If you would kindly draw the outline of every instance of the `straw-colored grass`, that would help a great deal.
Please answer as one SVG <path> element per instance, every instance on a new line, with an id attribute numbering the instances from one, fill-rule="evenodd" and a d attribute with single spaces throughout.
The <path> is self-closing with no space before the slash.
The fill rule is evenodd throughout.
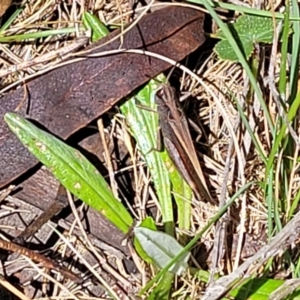
<path id="1" fill-rule="evenodd" d="M 200 77 L 201 81 L 183 72 L 180 79 L 180 88 L 183 95 L 190 91 L 192 100 L 188 100 L 184 111 L 204 128 L 206 137 L 205 143 L 200 140 L 200 148 L 206 151 L 199 155 L 210 187 L 221 206 L 244 185 L 252 181 L 262 182 L 269 187 L 268 193 L 264 193 L 264 189 L 256 185 L 251 186 L 246 192 L 240 196 L 235 207 L 231 209 L 225 220 L 206 234 L 193 252 L 197 256 L 192 259 L 195 265 L 206 266 L 208 270 L 221 274 L 228 274 L 237 268 L 243 260 L 255 253 L 272 235 L 267 229 L 270 224 L 274 225 L 273 236 L 289 219 L 289 210 L 297 193 L 299 180 L 297 154 L 299 149 L 294 145 L 288 156 L 283 147 L 278 150 L 274 166 L 274 182 L 267 182 L 266 167 L 240 117 L 236 101 L 240 103 L 255 137 L 263 154 L 268 157 L 274 143 L 274 138 L 259 101 L 251 86 L 247 75 L 240 64 L 222 61 L 210 50 L 207 50 L 192 64 L 192 71 Z M 38 32 L 51 29 L 66 29 L 63 34 L 34 39 L 29 42 L 0 43 L 0 60 L 2 76 L 1 82 L 2 88 L 50 68 L 61 61 L 61 55 L 55 55 L 49 59 L 49 53 L 59 52 L 83 32 L 81 24 L 82 13 L 88 10 L 99 17 L 105 24 L 122 26 L 130 20 L 130 4 L 126 1 L 57 1 L 53 0 L 39 1 L 23 1 L 24 8 L 11 25 L 3 31 L 3 36 L 19 35 Z M 91 239 L 82 228 L 78 210 L 72 207 L 77 226 L 83 237 L 77 238 L 74 230 L 75 222 L 71 227 L 69 232 L 51 248 L 64 256 L 67 251 L 66 244 L 72 249 L 79 259 L 93 275 L 98 284 L 104 287 L 105 293 L 100 296 L 99 287 L 87 277 L 85 287 L 80 287 L 73 283 L 60 284 L 59 277 L 53 278 L 53 273 L 47 274 L 39 269 L 39 273 L 47 280 L 55 282 L 50 293 L 46 283 L 41 284 L 37 299 L 98 299 L 108 297 L 108 292 L 120 300 L 135 294 L 157 273 L 154 268 L 143 261 L 133 252 L 133 258 L 137 269 L 137 273 L 128 273 L 124 267 L 122 254 L 116 251 L 121 257 L 111 258 L 110 251 L 101 251 L 92 244 Z M 149 211 L 156 212 L 156 224 L 161 225 L 158 201 L 142 156 L 136 148 L 125 121 L 118 114 L 111 117 L 111 124 L 105 128 L 99 121 L 98 126 L 101 136 L 118 140 L 117 147 L 130 158 L 130 164 L 120 170 L 118 162 L 113 161 L 110 152 L 114 150 L 108 141 L 103 160 L 108 169 L 113 192 L 118 193 L 116 174 L 125 173 L 131 175 L 133 195 L 130 210 L 134 217 L 139 220 L 144 219 Z M 265 50 L 257 50 L 261 57 L 260 77 L 258 82 L 261 87 L 265 84 L 263 95 L 273 122 L 278 122 L 278 109 L 271 87 L 277 84 L 266 85 L 266 80 L 278 77 L 280 58 L 278 48 L 275 44 L 273 50 L 276 59 L 272 60 L 265 54 Z M 175 299 L 198 299 L 206 286 L 191 274 L 185 274 L 174 284 L 173 295 Z M 191 228 L 186 234 L 192 238 L 219 209 L 197 200 L 193 203 Z M 7 72 L 29 60 L 39 60 L 28 67 L 24 66 L 17 72 Z M 280 260 L 275 259 L 271 273 L 273 277 L 280 270 Z M 215 250 L 207 257 L 201 255 L 200 246 Z M 32 297 L 33 289 L 26 287 L 20 298 Z M 281 206 L 280 212 L 281 222 L 270 214 Z M 4 265 L 5 267 L 20 263 L 21 257 Z M 273 208 L 267 198 L 268 194 L 277 204 Z M 0 280 L 0 284 L 9 289 L 10 283 Z M 288 170 L 284 168 L 288 161 L 292 163 Z M 30 261 L 31 268 L 39 268 Z M 298 135 L 298 126 L 293 126 Z M 279 5 L 271 3 L 270 8 Z M 231 233 L 232 239 L 226 239 Z M 216 252 L 219 247 L 219 258 Z M 270 54 L 271 45 L 267 50 Z"/>

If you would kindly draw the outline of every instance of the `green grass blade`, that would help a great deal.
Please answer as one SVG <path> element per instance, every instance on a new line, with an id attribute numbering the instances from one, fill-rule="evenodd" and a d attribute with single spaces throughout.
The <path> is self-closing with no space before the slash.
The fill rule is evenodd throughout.
<path id="1" fill-rule="evenodd" d="M 269 169 L 268 170 L 268 179 L 265 189 L 266 189 L 265 194 L 266 203 L 268 210 L 268 238 L 270 239 L 272 237 L 274 225 L 273 222 L 273 210 L 275 205 L 274 200 L 273 187 L 272 183 L 274 179 L 274 169 L 273 167 Z"/>
<path id="2" fill-rule="evenodd" d="M 286 135 L 287 125 L 284 121 L 278 134 L 276 135 L 275 140 L 269 156 L 266 171 L 267 175 L 274 162 L 274 159 L 278 151 L 279 147 L 285 136 Z M 287 121 L 291 123 L 294 119 L 297 113 L 300 106 L 300 93 L 299 93 L 293 102 L 287 114 Z"/>
<path id="3" fill-rule="evenodd" d="M 146 286 L 140 291 L 139 295 L 141 295 L 147 291 L 148 289 L 152 287 L 154 283 L 158 281 L 167 271 L 173 264 L 189 251 L 191 250 L 193 246 L 195 246 L 198 241 L 199 241 L 206 231 L 208 231 L 215 222 L 218 221 L 227 210 L 234 202 L 237 198 L 241 196 L 244 192 L 248 190 L 248 188 L 254 184 L 257 184 L 257 182 L 249 182 L 237 191 L 224 206 L 220 209 L 218 213 L 214 215 L 214 217 L 210 219 L 207 223 L 194 237 L 183 249 L 178 255 L 167 264 L 168 265 L 161 270 L 160 270 L 158 274 L 146 284 Z"/>
<path id="4" fill-rule="evenodd" d="M 151 293 L 147 299 L 150 300 L 158 300 L 156 299 L 163 300 L 167 300 L 171 299 L 170 297 L 170 293 L 173 282 L 175 275 L 171 273 L 167 273 L 163 275 L 161 279 L 157 285 Z"/>
<path id="5" fill-rule="evenodd" d="M 23 7 L 16 9 L 16 10 L 5 23 L 5 24 L 2 25 L 0 31 L 0 36 L 2 35 L 4 31 L 10 27 L 10 26 L 21 12 L 23 11 L 24 7 Z"/>
<path id="6" fill-rule="evenodd" d="M 105 180 L 91 163 L 78 151 L 69 146 L 50 134 L 40 129 L 24 118 L 14 113 L 6 113 L 5 120 L 11 130 L 19 139 L 23 144 L 39 161 L 43 163 L 60 182 L 63 186 L 80 199 L 93 208 L 101 213 L 122 231 L 126 233 L 133 222 L 132 218 L 125 208 L 113 195 L 108 185 Z"/>
<path id="7" fill-rule="evenodd" d="M 171 181 L 173 194 L 177 207 L 178 227 L 179 229 L 190 230 L 191 222 L 191 213 L 192 207 L 191 202 L 193 198 L 193 193 L 190 187 L 184 180 L 177 170 L 177 169 L 172 166 L 169 170 L 169 177 Z M 184 242 L 184 240 L 181 241 Z"/>
<path id="8" fill-rule="evenodd" d="M 271 11 L 266 11 L 261 9 L 257 9 L 244 6 L 231 4 L 222 2 L 209 1 L 205 0 L 187 0 L 187 2 L 205 6 L 205 3 L 208 3 L 211 7 L 216 8 L 221 8 L 235 12 L 239 12 L 258 16 L 263 16 L 272 18 L 274 17 L 278 19 L 284 19 L 284 14 Z M 293 21 L 298 21 L 300 20 L 299 16 L 293 16 L 289 19 Z"/>
<path id="9" fill-rule="evenodd" d="M 285 7 L 285 14 L 283 25 L 282 41 L 281 50 L 281 55 L 280 72 L 279 89 L 279 93 L 283 100 L 287 99 L 286 94 L 286 77 L 287 73 L 286 70 L 288 46 L 289 34 L 290 25 L 289 14 L 290 6 L 289 8 L 289 5 Z"/>
<path id="10" fill-rule="evenodd" d="M 146 163 L 151 173 L 152 179 L 157 192 L 158 197 L 160 201 L 162 215 L 164 223 L 174 225 L 173 208 L 171 196 L 171 186 L 167 169 L 164 162 L 169 159 L 166 152 L 160 152 L 152 149 L 157 148 L 158 134 L 158 116 L 156 112 L 156 105 L 154 101 L 155 92 L 158 88 L 159 84 L 163 78 L 160 76 L 159 81 L 153 80 L 141 90 L 135 96 L 124 103 L 120 108 L 130 127 L 132 135 L 133 135 L 141 152 L 144 156 Z M 138 105 L 143 106 L 150 109 L 138 107 Z"/>
<path id="11" fill-rule="evenodd" d="M 250 136 L 252 141 L 255 146 L 255 148 L 259 154 L 262 160 L 266 165 L 267 163 L 267 159 L 265 155 L 264 156 L 264 152 L 256 138 L 254 132 L 253 132 L 246 116 L 240 104 L 234 95 L 231 96 L 236 100 L 236 102 L 237 108 L 239 112 L 239 115 L 243 122 Z"/>
<path id="12" fill-rule="evenodd" d="M 25 41 L 32 39 L 36 39 L 40 38 L 45 37 L 62 34 L 67 34 L 76 32 L 76 29 L 74 28 L 64 28 L 62 29 L 55 29 L 47 30 L 31 33 L 22 34 L 18 35 L 14 35 L 5 37 L 4 36 L 0 36 L 0 43 L 5 43 L 14 42 Z"/>
<path id="13" fill-rule="evenodd" d="M 300 33 L 299 22 L 293 21 L 292 24 L 293 31 L 292 40 L 291 62 L 290 78 L 291 87 L 291 96 L 293 100 L 296 96 L 297 91 L 298 87 L 298 74 L 299 60 L 300 42 L 299 44 L 300 37 Z M 298 1 L 296 0 L 291 0 L 292 7 L 290 19 L 291 20 L 295 17 L 299 17 L 300 14 L 299 9 Z"/>
<path id="14" fill-rule="evenodd" d="M 283 285 L 284 281 L 282 280 L 276 280 L 264 278 L 257 278 L 253 279 L 249 278 L 251 279 L 246 279 L 242 284 L 238 284 L 240 285 L 229 293 L 229 295 L 234 299 L 255 299 L 266 300 L 270 299 L 270 295 L 281 286 Z"/>
<path id="15" fill-rule="evenodd" d="M 99 18 L 87 12 L 86 11 L 83 15 L 82 21 L 85 28 L 93 30 L 92 31 L 92 42 L 98 41 L 100 39 L 105 36 L 109 34 L 109 30 L 108 29 L 99 19 Z"/>
<path id="16" fill-rule="evenodd" d="M 247 62 L 236 41 L 233 36 L 228 27 L 221 19 L 214 10 L 209 1 L 205 0 L 203 0 L 203 4 L 222 31 L 225 36 L 231 45 L 238 58 L 240 63 L 245 71 L 258 98 L 263 111 L 268 123 L 270 129 L 273 133 L 273 123 L 267 106 L 263 98 L 262 93 L 260 89 L 254 76 L 253 75 L 248 63 Z"/>

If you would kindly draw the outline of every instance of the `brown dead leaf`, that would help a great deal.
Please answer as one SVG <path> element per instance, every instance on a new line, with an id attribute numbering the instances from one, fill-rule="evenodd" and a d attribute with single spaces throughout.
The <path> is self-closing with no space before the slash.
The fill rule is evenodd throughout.
<path id="1" fill-rule="evenodd" d="M 3 15 L 10 6 L 12 2 L 12 0 L 0 0 L 0 18 Z"/>

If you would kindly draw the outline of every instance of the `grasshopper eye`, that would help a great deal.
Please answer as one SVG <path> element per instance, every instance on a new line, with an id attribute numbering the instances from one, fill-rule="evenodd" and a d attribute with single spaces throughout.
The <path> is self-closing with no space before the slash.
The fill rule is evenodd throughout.
<path id="1" fill-rule="evenodd" d="M 156 94 L 159 98 L 163 98 L 164 96 L 164 90 L 165 89 L 161 88 L 156 92 Z"/>

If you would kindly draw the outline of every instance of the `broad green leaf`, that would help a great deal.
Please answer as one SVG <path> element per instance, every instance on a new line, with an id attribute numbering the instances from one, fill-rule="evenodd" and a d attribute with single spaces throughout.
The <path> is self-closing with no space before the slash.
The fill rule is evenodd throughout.
<path id="1" fill-rule="evenodd" d="M 278 22 L 274 23 L 273 19 L 264 17 L 245 15 L 240 16 L 235 24 L 235 28 L 239 35 L 240 36 L 246 37 L 254 42 L 259 43 L 272 43 L 274 36 L 274 24 L 276 29 Z"/>
<path id="2" fill-rule="evenodd" d="M 4 118 L 12 132 L 16 135 L 23 144 L 39 161 L 43 163 L 60 182 L 66 188 L 72 193 L 87 204 L 103 214 L 109 220 L 114 224 L 122 231 L 126 233 L 133 222 L 132 218 L 125 208 L 113 195 L 107 183 L 94 166 L 78 151 L 74 149 L 50 134 L 40 129 L 24 118 L 14 113 L 7 113 Z"/>
<path id="3" fill-rule="evenodd" d="M 219 57 L 220 58 L 224 60 L 237 61 L 237 57 L 234 50 L 228 40 L 220 40 L 215 46 L 214 50 L 215 52 Z M 252 41 L 246 38 L 240 38 L 239 42 L 240 49 L 244 55 L 244 56 L 248 60 L 251 55 L 254 49 L 254 46 Z"/>
<path id="4" fill-rule="evenodd" d="M 177 255 L 183 250 L 183 247 L 177 242 L 175 238 L 165 233 L 151 230 L 143 227 L 139 227 L 134 229 L 135 235 L 138 240 L 146 253 L 156 263 L 158 267 L 163 268 Z M 189 267 L 187 263 L 190 256 L 190 252 L 186 252 L 179 261 L 177 261 L 169 268 L 169 272 L 175 273 L 179 275 Z"/>
<path id="5" fill-rule="evenodd" d="M 280 295 L 280 291 L 279 288 L 282 287 L 285 282 L 284 280 L 278 280 L 263 278 L 257 278 L 253 279 L 248 279 L 242 284 L 238 287 L 229 293 L 231 297 L 232 297 L 236 300 L 266 300 L 270 299 L 270 295 L 276 291 L 278 291 L 278 295 Z M 280 298 L 275 299 L 289 299 L 300 300 L 300 291 L 298 290 L 288 297 Z"/>
<path id="6" fill-rule="evenodd" d="M 193 277 L 197 278 L 202 281 L 206 283 L 210 282 L 209 281 L 210 275 L 208 271 L 203 270 L 199 269 L 201 270 L 196 269 L 198 270 L 195 272 L 195 276 Z M 214 280 L 217 280 L 218 278 L 218 277 L 216 274 L 214 277 Z M 193 270 L 193 268 L 190 269 Z"/>
<path id="7" fill-rule="evenodd" d="M 92 31 L 92 42 L 94 42 L 100 39 L 109 34 L 109 31 L 105 25 L 95 16 L 87 12 L 86 11 L 83 15 L 82 21 L 85 28 L 93 30 Z"/>
<path id="8" fill-rule="evenodd" d="M 171 186 L 167 169 L 166 170 L 165 161 L 170 159 L 166 151 L 161 152 L 153 149 L 157 148 L 159 129 L 158 120 L 158 116 L 156 112 L 155 93 L 159 86 L 160 82 L 165 80 L 165 76 L 160 76 L 156 80 L 152 80 L 133 97 L 124 103 L 120 108 L 121 111 L 124 115 L 130 127 L 131 132 L 134 137 L 141 152 L 144 156 L 148 168 L 149 168 L 156 190 L 160 203 L 164 223 L 173 223 L 173 208 L 171 196 Z"/>
<path id="9" fill-rule="evenodd" d="M 245 15 L 240 16 L 234 24 L 227 24 L 230 30 L 246 59 L 249 58 L 254 49 L 254 43 L 270 43 L 273 41 L 274 33 L 274 25 L 277 27 L 278 21 L 274 23 L 272 18 L 250 15 L 245 14 Z M 223 41 L 218 42 L 215 47 L 215 51 L 221 59 L 231 60 L 234 61 L 239 61 L 232 46 L 226 39 L 224 34 L 220 29 L 217 33 L 217 37 L 221 38 Z"/>
<path id="10" fill-rule="evenodd" d="M 250 40 L 256 43 L 270 43 L 273 41 L 274 33 L 274 25 L 277 27 L 278 21 L 274 23 L 272 18 L 257 16 L 244 14 L 239 17 L 234 24 L 229 24 L 229 28 L 230 28 L 233 35 L 237 37 Z M 222 31 L 217 31 L 217 37 L 224 39 L 225 37 Z"/>
<path id="11" fill-rule="evenodd" d="M 152 217 L 146 217 L 145 220 L 144 218 L 140 224 L 140 228 L 141 227 L 147 228 L 153 230 L 157 230 L 157 228 L 155 222 Z"/>
<path id="12" fill-rule="evenodd" d="M 139 242 L 135 236 L 133 241 L 135 249 L 140 257 L 145 261 L 149 263 L 153 263 L 152 259 L 147 254 L 144 250 Z M 139 226 L 145 228 L 146 228 L 157 231 L 157 228 L 153 219 L 154 218 L 148 217 L 144 218 Z"/>

